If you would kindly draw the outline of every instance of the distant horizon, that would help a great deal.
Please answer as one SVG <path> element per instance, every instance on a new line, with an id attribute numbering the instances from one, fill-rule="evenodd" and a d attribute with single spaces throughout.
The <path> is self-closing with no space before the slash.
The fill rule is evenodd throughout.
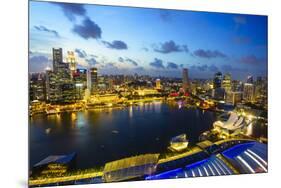
<path id="1" fill-rule="evenodd" d="M 93 66 L 98 68 L 100 74 L 105 75 L 130 75 L 148 75 L 152 77 L 160 77 L 181 78 L 183 68 L 188 68 L 190 79 L 211 79 L 216 72 L 231 73 L 233 80 L 246 80 L 247 76 L 251 75 L 255 78 L 259 76 L 267 77 L 268 64 L 267 59 L 267 16 L 221 13 L 143 8 L 66 3 L 42 2 L 30 1 L 30 16 L 29 29 L 30 33 L 29 44 L 29 73 L 36 72 L 43 72 L 47 66 L 52 67 L 52 47 L 62 48 L 65 60 L 67 51 L 74 51 L 79 67 Z"/>

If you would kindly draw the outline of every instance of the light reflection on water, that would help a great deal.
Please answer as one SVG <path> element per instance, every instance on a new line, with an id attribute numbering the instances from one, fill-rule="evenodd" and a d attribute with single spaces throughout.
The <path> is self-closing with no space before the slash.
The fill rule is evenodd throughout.
<path id="1" fill-rule="evenodd" d="M 198 141 L 198 136 L 203 132 L 210 129 L 215 118 L 214 112 L 206 112 L 203 114 L 200 110 L 183 108 L 179 109 L 177 105 L 169 105 L 165 103 L 157 102 L 152 102 L 120 109 L 87 110 L 82 112 L 64 113 L 49 116 L 39 115 L 31 118 L 30 123 L 30 166 L 40 161 L 50 155 L 67 154 L 73 152 L 77 152 L 77 164 L 79 168 L 87 168 L 97 165 L 101 165 L 106 162 L 130 156 L 147 153 L 166 152 L 171 138 L 182 133 L 186 133 L 190 141 L 191 145 Z M 50 133 L 46 136 L 45 129 L 52 128 Z"/>

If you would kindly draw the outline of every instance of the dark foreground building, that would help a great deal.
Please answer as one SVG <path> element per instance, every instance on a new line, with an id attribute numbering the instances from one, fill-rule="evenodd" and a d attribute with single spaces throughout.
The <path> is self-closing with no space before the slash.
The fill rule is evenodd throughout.
<path id="1" fill-rule="evenodd" d="M 76 158 L 76 153 L 72 153 L 68 155 L 55 155 L 49 156 L 43 160 L 33 166 L 32 171 L 32 177 L 41 176 L 58 176 L 62 175 L 75 168 Z"/>
<path id="2" fill-rule="evenodd" d="M 133 157 L 123 159 L 107 163 L 106 164 L 104 168 L 104 173 L 103 178 L 105 182 L 111 182 L 122 181 L 132 179 L 137 177 L 141 177 L 153 174 L 156 170 L 159 154 L 144 154 L 146 155 L 141 155 Z"/>

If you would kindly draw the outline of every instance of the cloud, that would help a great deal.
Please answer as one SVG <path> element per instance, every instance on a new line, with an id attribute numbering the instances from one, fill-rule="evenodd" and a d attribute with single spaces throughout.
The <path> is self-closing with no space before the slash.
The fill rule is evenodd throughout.
<path id="1" fill-rule="evenodd" d="M 29 59 L 29 62 L 32 63 L 47 63 L 49 61 L 47 57 L 42 55 L 38 55 L 40 56 L 34 56 Z"/>
<path id="2" fill-rule="evenodd" d="M 159 15 L 161 20 L 165 22 L 167 22 L 171 21 L 172 17 L 170 12 L 167 10 L 160 10 Z"/>
<path id="3" fill-rule="evenodd" d="M 213 65 L 212 65 L 208 67 L 209 71 L 214 72 L 218 72 L 219 70 L 219 68 L 217 66 Z"/>
<path id="4" fill-rule="evenodd" d="M 149 65 L 155 68 L 159 68 L 164 69 L 165 68 L 163 64 L 163 61 L 161 59 L 155 58 L 154 57 L 154 61 L 149 63 Z"/>
<path id="5" fill-rule="evenodd" d="M 55 30 L 49 29 L 46 27 L 41 25 L 39 26 L 34 26 L 34 27 L 36 30 L 48 33 L 50 33 L 59 38 L 60 38 L 60 37 L 59 33 Z"/>
<path id="6" fill-rule="evenodd" d="M 246 24 L 247 22 L 246 17 L 242 16 L 234 16 L 233 19 L 235 23 L 241 25 L 242 24 Z"/>
<path id="7" fill-rule="evenodd" d="M 141 72 L 145 71 L 144 67 L 137 67 L 133 69 L 136 71 Z"/>
<path id="8" fill-rule="evenodd" d="M 127 58 L 126 61 L 129 62 L 135 66 L 139 65 L 138 64 L 137 62 L 129 58 Z"/>
<path id="9" fill-rule="evenodd" d="M 199 49 L 195 51 L 194 52 L 193 54 L 198 57 L 210 59 L 213 58 L 226 58 L 227 56 L 223 53 L 217 50 L 207 50 Z"/>
<path id="10" fill-rule="evenodd" d="M 254 55 L 247 55 L 249 56 L 244 56 L 240 58 L 239 62 L 243 64 L 253 65 L 257 65 L 266 64 L 267 61 L 266 58 L 259 58 Z"/>
<path id="11" fill-rule="evenodd" d="M 196 69 L 200 71 L 205 71 L 209 68 L 208 67 L 207 65 L 193 65 L 192 64 L 191 69 Z"/>
<path id="12" fill-rule="evenodd" d="M 61 7 L 62 10 L 65 16 L 72 22 L 76 20 L 75 16 L 86 16 L 86 10 L 82 4 L 68 3 L 52 3 L 54 4 L 60 7 Z"/>
<path id="13" fill-rule="evenodd" d="M 98 58 L 98 56 L 96 55 L 90 54 L 89 56 L 94 58 Z"/>
<path id="14" fill-rule="evenodd" d="M 83 21 L 81 25 L 79 25 L 75 24 L 72 30 L 73 32 L 77 34 L 81 37 L 85 39 L 91 39 L 89 38 L 97 39 L 101 38 L 102 31 L 100 27 L 93 21 L 90 18 L 86 17 Z"/>
<path id="15" fill-rule="evenodd" d="M 228 64 L 225 64 L 221 66 L 221 69 L 225 72 L 241 72 L 239 73 L 243 72 L 247 72 L 249 70 L 246 69 L 234 67 Z"/>
<path id="16" fill-rule="evenodd" d="M 242 36 L 237 36 L 233 38 L 234 43 L 237 44 L 249 44 L 251 41 L 252 40 L 248 37 Z"/>
<path id="17" fill-rule="evenodd" d="M 178 69 L 178 65 L 172 62 L 168 62 L 167 64 L 167 68 L 170 69 Z"/>
<path id="18" fill-rule="evenodd" d="M 242 16 L 235 16 L 234 15 L 233 20 L 235 24 L 235 30 L 238 31 L 242 25 L 243 25 L 247 24 L 247 20 L 246 17 Z"/>
<path id="19" fill-rule="evenodd" d="M 86 59 L 86 61 L 88 64 L 89 65 L 95 66 L 95 65 L 99 64 L 96 60 L 95 58 L 89 58 L 91 59 Z"/>
<path id="20" fill-rule="evenodd" d="M 75 51 L 78 55 L 80 58 L 84 58 L 87 57 L 87 54 L 84 50 L 80 49 L 75 49 Z"/>
<path id="21" fill-rule="evenodd" d="M 192 69 L 196 69 L 203 72 L 206 71 L 215 72 L 219 71 L 218 67 L 214 65 L 211 65 L 209 66 L 205 64 L 203 65 L 195 65 L 191 66 Z"/>
<path id="22" fill-rule="evenodd" d="M 122 62 L 127 62 L 135 66 L 138 66 L 138 64 L 135 60 L 128 58 L 124 58 L 120 57 L 119 56 L 118 61 L 124 63 Z"/>
<path id="23" fill-rule="evenodd" d="M 46 67 L 50 65 L 51 61 L 46 56 L 42 55 L 36 55 L 29 58 L 29 72 L 39 72 L 43 71 Z"/>
<path id="24" fill-rule="evenodd" d="M 128 49 L 128 47 L 126 43 L 122 41 L 118 40 L 115 40 L 111 42 L 103 41 L 102 42 L 107 48 L 121 50 Z"/>
<path id="25" fill-rule="evenodd" d="M 125 61 L 124 58 L 120 57 L 118 59 L 119 62 L 124 62 Z"/>
<path id="26" fill-rule="evenodd" d="M 165 42 L 158 45 L 153 45 L 153 50 L 156 52 L 167 54 L 167 53 L 178 52 L 187 52 L 189 51 L 187 45 L 178 45 L 172 40 Z"/>
<path id="27" fill-rule="evenodd" d="M 141 49 L 147 52 L 149 51 L 149 49 L 145 47 Z"/>

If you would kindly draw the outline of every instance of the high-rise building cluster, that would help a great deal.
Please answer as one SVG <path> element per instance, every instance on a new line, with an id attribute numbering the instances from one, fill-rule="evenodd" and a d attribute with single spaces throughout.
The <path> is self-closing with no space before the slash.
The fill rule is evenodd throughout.
<path id="1" fill-rule="evenodd" d="M 263 105 L 267 105 L 267 79 L 263 77 L 257 77 L 255 81 L 254 76 L 248 76 L 244 82 L 232 79 L 232 75 L 228 73 L 224 74 L 217 72 L 211 80 L 201 79 L 190 79 L 188 69 L 182 68 L 182 78 L 157 77 L 157 78 L 146 75 L 124 75 L 120 74 L 110 75 L 98 75 L 98 70 L 96 67 L 78 68 L 74 52 L 68 51 L 64 63 L 63 52 L 62 48 L 52 48 L 52 54 L 53 60 L 52 68 L 47 67 L 44 73 L 35 73 L 30 75 L 30 101 L 36 100 L 54 104 L 65 103 L 72 103 L 86 98 L 88 102 L 93 95 L 114 94 L 119 96 L 134 97 L 137 93 L 141 93 L 145 90 L 157 93 L 162 96 L 189 96 L 190 94 L 202 98 L 212 99 L 218 101 L 222 101 L 233 104 L 244 103 L 253 103 Z"/>
<path id="2" fill-rule="evenodd" d="M 227 102 L 227 103 L 236 104 L 241 102 L 245 102 L 265 104 L 267 103 L 267 78 L 257 77 L 256 82 L 253 77 L 254 76 L 248 76 L 245 82 L 244 83 L 240 81 L 234 80 L 231 79 L 231 75 L 227 73 L 223 76 L 221 72 L 217 72 L 214 76 L 213 83 L 212 97 L 217 100 L 221 100 Z"/>
<path id="3" fill-rule="evenodd" d="M 68 51 L 67 53 L 66 62 L 63 61 L 63 52 L 62 48 L 52 48 L 53 65 L 52 63 L 53 68 L 46 68 L 45 73 L 40 73 L 31 75 L 30 84 L 30 100 L 33 101 L 33 100 L 46 101 L 50 103 L 72 103 L 76 101 L 84 98 L 86 88 L 89 88 L 92 93 L 91 88 L 96 88 L 94 87 L 97 83 L 97 68 L 91 68 L 90 70 L 79 68 L 77 68 L 77 62 L 73 51 Z"/>

